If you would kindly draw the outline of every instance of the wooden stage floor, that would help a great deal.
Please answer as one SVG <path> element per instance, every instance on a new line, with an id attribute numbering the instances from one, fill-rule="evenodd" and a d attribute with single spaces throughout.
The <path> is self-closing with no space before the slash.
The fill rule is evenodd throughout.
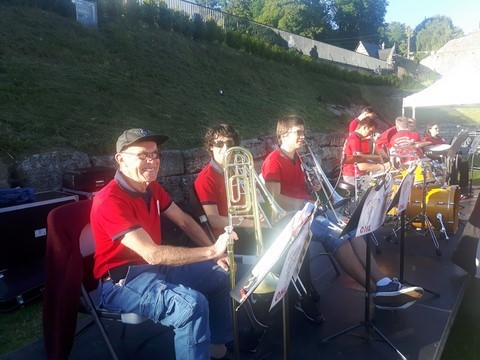
<path id="1" fill-rule="evenodd" d="M 426 291 L 421 300 L 406 310 L 396 311 L 376 310 L 371 303 L 369 310 L 372 323 L 407 359 L 414 360 L 440 359 L 452 325 L 470 277 L 450 260 L 464 226 L 462 222 L 468 220 L 478 195 L 477 189 L 474 197 L 460 202 L 459 217 L 461 221 L 458 231 L 447 240 L 437 232 L 442 254 L 436 255 L 430 234 L 412 230 L 406 232 L 404 280 L 438 293 L 438 297 Z M 271 324 L 254 352 L 240 352 L 240 359 L 308 359 L 319 358 L 332 360 L 339 359 L 401 359 L 392 347 L 380 339 L 372 328 L 364 326 L 365 294 L 361 287 L 346 275 L 337 276 L 327 256 L 321 256 L 312 259 L 312 272 L 315 278 L 315 285 L 321 294 L 322 308 L 327 321 L 320 326 L 309 322 L 294 311 L 290 313 L 290 329 L 288 339 L 288 354 L 284 353 L 283 329 L 280 314 Z M 127 327 L 125 337 L 121 339 L 121 324 L 108 322 L 108 331 L 122 359 L 173 359 L 172 332 L 148 322 L 141 325 Z M 400 266 L 400 246 L 397 240 L 385 241 L 385 235 L 389 235 L 394 224 L 391 222 L 376 231 L 380 252 L 375 252 L 376 261 L 387 274 L 398 277 Z M 75 341 L 70 360 L 109 359 L 109 354 L 96 328 L 92 327 Z M 40 340 L 1 358 L 1 360 L 45 359 L 43 342 Z M 324 338 L 354 325 L 360 325 L 355 329 L 322 344 Z M 312 244 L 312 253 L 323 250 L 320 244 Z M 235 357 L 229 352 L 230 359 Z"/>

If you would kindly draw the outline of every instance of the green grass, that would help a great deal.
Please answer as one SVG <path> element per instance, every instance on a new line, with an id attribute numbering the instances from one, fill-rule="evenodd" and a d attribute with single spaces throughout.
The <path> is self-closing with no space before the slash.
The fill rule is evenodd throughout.
<path id="1" fill-rule="evenodd" d="M 442 360 L 473 360 L 479 358 L 480 350 L 480 313 L 478 310 L 478 305 L 480 301 L 480 279 L 474 279 L 470 282 L 452 328 L 442 356 Z"/>
<path id="2" fill-rule="evenodd" d="M 171 138 L 167 148 L 183 149 L 201 146 L 204 128 L 221 121 L 229 122 L 237 128 L 245 139 L 274 133 L 275 119 L 284 114 L 296 113 L 305 117 L 311 130 L 324 132 L 347 129 L 348 115 L 333 115 L 326 106 L 332 104 L 347 106 L 372 104 L 386 118 L 392 119 L 400 114 L 402 93 L 391 87 L 358 85 L 261 58 L 220 45 L 210 45 L 193 41 L 175 33 L 138 27 L 127 29 L 113 23 L 100 25 L 99 30 L 86 29 L 74 21 L 52 13 L 0 4 L 0 127 L 2 131 L 0 142 L 0 156 L 5 158 L 35 152 L 68 147 L 94 154 L 111 153 L 115 139 L 125 128 L 140 126 L 168 134 Z"/>
<path id="3" fill-rule="evenodd" d="M 24 308 L 6 313 L 0 313 L 0 356 L 4 355 L 12 351 L 28 344 L 42 337 L 41 306 L 41 301 L 37 301 L 26 305 Z"/>
<path id="4" fill-rule="evenodd" d="M 0 3 L 0 159 L 17 158 L 32 153 L 56 149 L 71 148 L 94 154 L 111 153 L 117 136 L 127 127 L 145 127 L 171 136 L 167 148 L 184 149 L 201 146 L 205 128 L 221 121 L 229 122 L 239 130 L 244 139 L 274 133 L 275 118 L 286 113 L 296 113 L 305 117 L 310 130 L 321 132 L 346 131 L 349 118 L 346 114 L 333 115 L 326 105 L 358 106 L 373 105 L 384 118 L 392 120 L 401 113 L 401 99 L 406 95 L 396 88 L 353 84 L 232 50 L 224 46 L 208 45 L 190 40 L 171 32 L 149 30 L 144 28 L 126 29 L 114 24 L 101 24 L 99 30 L 86 29 L 70 19 L 36 9 L 11 6 Z M 480 333 L 476 304 L 478 297 L 478 286 L 474 283 L 470 287 L 446 348 L 446 359 L 473 359 L 479 352 L 475 341 Z M 41 303 L 37 302 L 17 311 L 0 314 L 0 356 L 41 337 Z M 462 122 L 479 120 L 480 110 L 426 110 L 419 114 L 425 122 L 436 120 Z M 467 349 L 464 355 L 455 355 L 464 342 Z"/>

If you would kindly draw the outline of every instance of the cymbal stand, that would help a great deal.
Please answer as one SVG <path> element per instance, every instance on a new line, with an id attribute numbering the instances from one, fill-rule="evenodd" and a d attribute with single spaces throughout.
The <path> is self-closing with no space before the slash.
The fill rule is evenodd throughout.
<path id="1" fill-rule="evenodd" d="M 373 342 L 376 340 L 372 331 L 377 334 L 380 338 L 382 340 L 392 348 L 402 360 L 406 360 L 406 358 L 400 351 L 373 323 L 372 319 L 370 319 L 370 297 L 371 299 L 370 288 L 371 264 L 370 234 L 367 234 L 365 238 L 366 244 L 366 262 L 365 271 L 366 275 L 365 284 L 365 291 L 364 314 L 364 320 L 343 330 L 321 340 L 321 343 L 325 343 L 330 340 L 337 337 L 348 333 L 360 327 L 363 327 L 365 331 L 364 335 L 360 337 L 369 342 Z"/>

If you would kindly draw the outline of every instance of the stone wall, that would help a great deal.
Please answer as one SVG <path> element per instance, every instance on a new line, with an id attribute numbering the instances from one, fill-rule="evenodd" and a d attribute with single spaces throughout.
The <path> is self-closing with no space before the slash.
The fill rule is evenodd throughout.
<path id="1" fill-rule="evenodd" d="M 116 163 L 113 156 L 93 156 L 74 150 L 65 150 L 46 152 L 24 157 L 9 164 L 0 162 L 0 187 L 33 187 L 36 192 L 56 190 L 62 190 L 62 177 L 66 171 L 93 166 L 106 166 L 116 168 Z M 183 151 L 179 150 L 166 150 L 162 152 L 161 169 L 159 175 L 159 181 L 178 204 L 189 200 L 189 191 L 197 175 L 210 161 L 210 156 L 204 148 L 195 148 Z M 333 168 L 340 163 L 341 153 L 345 135 L 340 133 L 322 134 L 321 132 L 307 135 L 307 141 L 320 162 L 325 173 L 331 172 Z M 275 147 L 276 142 L 274 136 L 268 136 L 242 141 L 241 145 L 251 152 L 255 162 L 255 169 L 259 172 L 263 160 Z"/>

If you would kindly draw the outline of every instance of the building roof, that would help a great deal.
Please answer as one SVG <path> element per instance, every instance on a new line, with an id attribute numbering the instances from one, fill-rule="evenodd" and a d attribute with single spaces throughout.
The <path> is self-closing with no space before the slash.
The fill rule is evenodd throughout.
<path id="1" fill-rule="evenodd" d="M 420 63 L 441 74 L 444 75 L 456 67 L 459 63 L 468 62 L 476 63 L 480 62 L 480 29 L 478 29 L 465 36 L 451 40 L 433 54 L 422 60 Z"/>
<path id="2" fill-rule="evenodd" d="M 355 50 L 355 52 L 363 54 L 381 60 L 388 62 L 386 63 L 391 63 L 393 56 L 395 53 L 395 45 L 391 48 L 384 48 L 383 46 L 371 43 L 360 41 Z"/>

